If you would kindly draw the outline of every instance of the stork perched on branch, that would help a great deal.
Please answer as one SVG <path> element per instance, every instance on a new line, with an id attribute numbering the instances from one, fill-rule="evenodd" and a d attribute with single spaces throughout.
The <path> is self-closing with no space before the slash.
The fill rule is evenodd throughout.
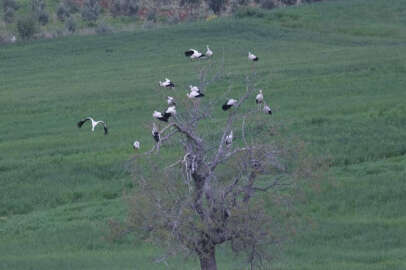
<path id="1" fill-rule="evenodd" d="M 153 117 L 161 121 L 168 122 L 168 120 L 170 116 L 170 114 L 165 114 L 167 113 L 162 114 L 161 112 L 155 111 L 153 113 Z"/>
<path id="2" fill-rule="evenodd" d="M 197 98 L 204 97 L 205 95 L 199 91 L 200 92 L 196 91 L 191 91 L 190 93 L 186 94 L 188 98 L 192 99 Z"/>
<path id="3" fill-rule="evenodd" d="M 222 109 L 225 111 L 229 109 L 237 103 L 238 101 L 234 99 L 229 99 L 222 105 Z"/>
<path id="4" fill-rule="evenodd" d="M 177 105 L 176 104 L 175 99 L 173 97 L 169 96 L 168 97 L 167 102 L 169 106 Z"/>
<path id="5" fill-rule="evenodd" d="M 104 134 L 107 135 L 108 131 L 107 127 L 105 123 L 106 122 L 100 121 L 96 121 L 92 118 L 91 117 L 87 117 L 81 120 L 77 123 L 78 127 L 81 128 L 84 123 L 91 120 L 92 132 L 94 132 L 95 128 L 98 124 L 102 124 L 104 128 Z"/>
<path id="6" fill-rule="evenodd" d="M 225 140 L 225 144 L 229 147 L 231 146 L 233 139 L 233 132 L 232 130 L 229 134 L 229 135 L 226 136 Z"/>
<path id="7" fill-rule="evenodd" d="M 157 143 L 160 141 L 160 135 L 155 123 L 153 123 L 152 134 L 152 135 L 154 139 Z"/>
<path id="8" fill-rule="evenodd" d="M 166 80 L 162 82 L 160 81 L 159 80 L 159 84 L 161 87 L 170 88 L 174 88 L 175 86 L 175 85 L 172 81 L 167 78 L 164 79 Z"/>

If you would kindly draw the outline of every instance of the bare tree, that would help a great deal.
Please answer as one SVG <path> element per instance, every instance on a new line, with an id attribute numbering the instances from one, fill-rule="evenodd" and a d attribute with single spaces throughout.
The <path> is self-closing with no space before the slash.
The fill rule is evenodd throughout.
<path id="1" fill-rule="evenodd" d="M 198 66 L 199 89 L 206 95 L 200 99 L 187 99 L 184 91 L 177 89 L 177 112 L 159 131 L 159 140 L 150 151 L 136 155 L 133 161 L 135 179 L 137 187 L 128 197 L 130 208 L 128 223 L 133 231 L 151 241 L 158 243 L 160 247 L 166 246 L 168 253 L 157 261 L 164 261 L 167 256 L 179 253 L 197 255 L 202 270 L 217 270 L 216 257 L 216 247 L 227 242 L 236 253 L 244 252 L 251 268 L 269 258 L 269 246 L 278 245 L 287 231 L 275 214 L 275 209 L 289 208 L 289 202 L 280 190 L 296 186 L 300 175 L 298 167 L 293 165 L 298 153 L 283 144 L 277 134 L 271 116 L 258 109 L 255 103 L 256 88 L 255 84 L 256 78 L 254 62 L 249 70 L 251 74 L 242 79 L 224 73 L 224 64 L 217 65 L 210 61 L 189 64 Z M 221 98 L 214 98 L 210 88 L 214 83 L 223 84 L 229 82 Z M 227 111 L 221 110 L 221 105 L 229 97 L 235 97 L 238 92 L 240 96 L 237 103 Z M 164 104 L 168 89 L 163 89 L 161 97 Z M 227 138 L 232 130 L 234 135 L 231 143 Z M 216 112 L 216 118 L 211 117 Z"/>

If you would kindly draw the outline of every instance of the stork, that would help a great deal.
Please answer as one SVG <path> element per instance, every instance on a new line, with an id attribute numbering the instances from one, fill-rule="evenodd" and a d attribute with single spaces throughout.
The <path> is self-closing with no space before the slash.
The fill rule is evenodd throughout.
<path id="1" fill-rule="evenodd" d="M 175 99 L 173 97 L 169 96 L 168 97 L 167 102 L 169 106 L 176 105 Z"/>
<path id="2" fill-rule="evenodd" d="M 98 124 L 102 124 L 104 128 L 104 134 L 107 135 L 108 131 L 107 127 L 105 123 L 106 122 L 100 121 L 96 121 L 91 117 L 87 117 L 81 120 L 77 123 L 78 127 L 81 128 L 84 123 L 91 120 L 92 131 L 93 133 L 95 128 Z"/>
<path id="3" fill-rule="evenodd" d="M 140 142 L 138 141 L 134 141 L 133 146 L 134 150 L 136 150 L 140 149 Z"/>
<path id="4" fill-rule="evenodd" d="M 10 40 L 12 42 L 10 43 L 15 43 L 16 41 L 17 40 L 15 35 L 13 35 Z"/>
<path id="5" fill-rule="evenodd" d="M 153 117 L 159 120 L 166 122 L 168 122 L 169 116 L 171 115 L 165 114 L 160 113 L 162 112 L 154 111 L 153 113 Z"/>
<path id="6" fill-rule="evenodd" d="M 197 50 L 193 49 L 188 49 L 190 50 L 185 51 L 185 53 L 184 53 L 186 57 L 190 57 L 191 60 L 196 59 L 198 59 L 204 57 L 205 55 Z"/>
<path id="7" fill-rule="evenodd" d="M 272 112 L 270 106 L 269 106 L 265 104 L 264 105 L 263 111 L 267 114 L 273 115 L 272 114 Z"/>
<path id="8" fill-rule="evenodd" d="M 165 78 L 165 80 L 163 82 L 159 81 L 159 85 L 162 87 L 169 88 L 174 88 L 175 86 L 175 85 L 172 81 L 167 78 Z"/>
<path id="9" fill-rule="evenodd" d="M 197 98 L 203 97 L 206 96 L 202 93 L 197 91 L 191 91 L 190 93 L 186 94 L 188 98 L 192 99 Z"/>
<path id="10" fill-rule="evenodd" d="M 155 123 L 153 123 L 152 134 L 152 135 L 154 139 L 157 143 L 160 141 L 160 135 Z"/>
<path id="11" fill-rule="evenodd" d="M 237 103 L 237 100 L 233 99 L 229 99 L 222 105 L 222 109 L 225 111 L 229 109 Z"/>
<path id="12" fill-rule="evenodd" d="M 257 61 L 260 59 L 258 57 L 250 52 L 248 52 L 248 59 L 253 61 Z"/>
<path id="13" fill-rule="evenodd" d="M 205 54 L 207 57 L 211 57 L 213 55 L 213 51 L 210 49 L 208 45 L 206 46 L 207 50 Z"/>
<path id="14" fill-rule="evenodd" d="M 169 106 L 165 112 L 164 116 L 167 115 L 168 115 L 168 119 L 171 115 L 172 116 L 176 115 L 176 107 L 174 106 Z"/>
<path id="15" fill-rule="evenodd" d="M 232 130 L 229 134 L 229 135 L 226 136 L 225 140 L 225 144 L 229 147 L 231 146 L 233 138 L 233 132 Z"/>
<path id="16" fill-rule="evenodd" d="M 261 104 L 263 103 L 263 95 L 262 90 L 259 90 L 259 92 L 256 96 L 256 104 L 258 104 L 258 111 L 260 111 Z"/>
<path id="17" fill-rule="evenodd" d="M 193 92 L 191 91 L 200 92 L 200 90 L 197 86 L 189 85 L 190 91 Z"/>

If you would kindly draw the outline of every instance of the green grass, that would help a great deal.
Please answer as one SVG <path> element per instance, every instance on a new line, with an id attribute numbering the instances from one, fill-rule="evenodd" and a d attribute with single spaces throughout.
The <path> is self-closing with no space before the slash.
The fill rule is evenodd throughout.
<path id="1" fill-rule="evenodd" d="M 406 4 L 402 1 L 357 0 L 353 1 L 332 1 L 266 12 L 259 16 L 220 19 L 205 23 L 188 24 L 154 30 L 101 36 L 73 37 L 3 46 L 0 50 L 0 269 L 166 269 L 165 265 L 150 264 L 158 250 L 144 243 L 135 242 L 130 238 L 114 243 L 108 241 L 107 220 L 126 218 L 126 204 L 121 194 L 134 186 L 125 165 L 133 155 L 130 143 L 139 138 L 145 149 L 153 145 L 148 125 L 153 110 L 162 104 L 156 92 L 157 81 L 165 77 L 171 77 L 181 87 L 197 81 L 198 63 L 191 63 L 182 56 L 184 49 L 210 44 L 219 63 L 224 48 L 226 69 L 231 78 L 241 78 L 250 67 L 246 54 L 251 49 L 261 58 L 256 68 L 260 78 L 258 86 L 263 88 L 265 97 L 274 108 L 273 121 L 283 123 L 282 136 L 299 137 L 308 143 L 311 154 L 328 157 L 331 161 L 330 176 L 300 209 L 302 215 L 312 221 L 312 228 L 298 234 L 275 261 L 275 269 L 405 269 L 406 243 L 405 181 L 406 177 L 406 55 Z M 76 127 L 77 120 L 87 115 L 106 120 L 111 129 L 108 136 Z M 223 248 L 218 255 L 220 269 L 244 269 L 243 264 Z M 170 269 L 197 269 L 197 262 L 179 257 L 169 261 Z M 210 96 L 219 95 L 226 85 L 220 82 L 207 91 Z M 180 87 L 175 92 L 177 99 L 184 97 L 184 90 Z M 238 83 L 233 83 L 233 92 L 238 93 L 241 88 Z"/>

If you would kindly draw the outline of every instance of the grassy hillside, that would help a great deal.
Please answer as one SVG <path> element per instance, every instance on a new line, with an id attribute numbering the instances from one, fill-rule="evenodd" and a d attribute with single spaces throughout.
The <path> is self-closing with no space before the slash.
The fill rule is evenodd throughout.
<path id="1" fill-rule="evenodd" d="M 101 36 L 75 37 L 9 45 L 0 48 L 0 269 L 166 269 L 165 265 L 150 265 L 156 250 L 144 243 L 133 243 L 130 238 L 117 243 L 108 242 L 107 222 L 111 219 L 124 219 L 126 212 L 123 191 L 132 187 L 131 177 L 125 167 L 132 155 L 131 142 L 139 138 L 146 148 L 152 145 L 148 124 L 152 111 L 161 104 L 156 92 L 158 80 L 168 76 L 184 87 L 194 82 L 199 63 L 191 63 L 183 57 L 183 50 L 209 44 L 216 54 L 215 61 L 220 61 L 223 50 L 227 70 L 233 78 L 241 77 L 249 67 L 246 56 L 248 49 L 253 50 L 260 58 L 257 67 L 259 82 L 274 109 L 273 121 L 283 123 L 283 136 L 297 136 L 308 142 L 313 155 L 330 157 L 329 180 L 301 207 L 301 213 L 312 220 L 313 228 L 295 238 L 275 263 L 278 269 L 405 269 L 406 204 L 406 90 L 406 3 L 402 1 L 356 0 L 352 1 L 329 1 L 318 4 L 282 9 L 269 12 L 241 12 L 239 18 L 229 18 L 153 30 Z M 111 129 L 108 136 L 76 127 L 76 121 L 87 115 L 106 120 Z M 220 250 L 219 269 L 244 269 L 243 265 L 226 250 Z M 176 258 L 170 261 L 169 269 L 197 269 L 197 262 Z M 210 88 L 210 95 L 220 95 L 224 88 L 223 83 Z M 181 86 L 174 95 L 180 99 L 185 94 Z M 237 83 L 234 91 L 239 92 Z"/>

